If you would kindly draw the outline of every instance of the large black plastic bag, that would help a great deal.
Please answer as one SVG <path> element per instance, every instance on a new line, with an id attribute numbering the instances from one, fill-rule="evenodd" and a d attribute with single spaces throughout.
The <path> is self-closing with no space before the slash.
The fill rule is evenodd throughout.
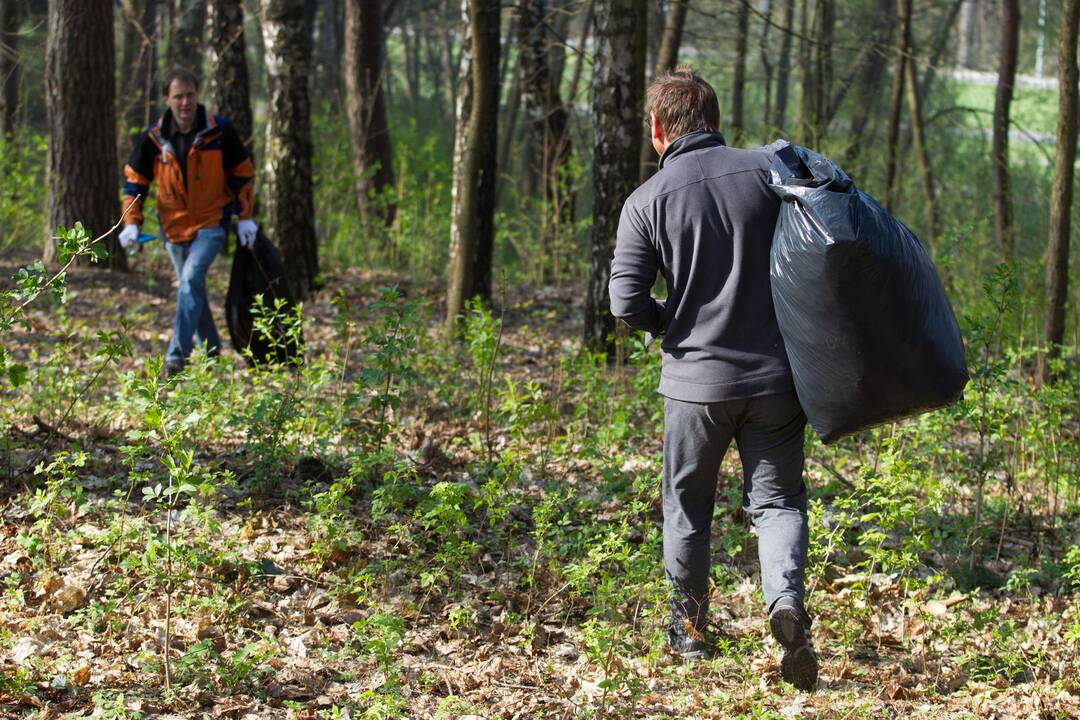
<path id="1" fill-rule="evenodd" d="M 280 317 L 294 315 L 296 302 L 288 291 L 284 264 L 279 250 L 260 230 L 251 250 L 238 246 L 234 254 L 225 306 L 225 312 L 231 340 L 235 349 L 245 355 L 250 365 L 268 362 L 285 363 L 292 359 L 301 357 L 301 344 L 288 338 L 285 326 Z M 255 331 L 252 310 L 255 306 L 255 296 L 261 294 L 266 311 L 274 310 L 276 298 L 286 303 L 278 314 L 279 319 L 272 327 L 271 338 Z M 242 351 L 250 347 L 250 355 Z"/>
<path id="2" fill-rule="evenodd" d="M 968 378 L 960 329 L 930 258 L 917 237 L 872 198 L 857 188 L 843 170 L 823 156 L 781 141 L 768 148 L 775 153 L 769 180 L 773 190 L 784 200 L 775 231 L 771 255 L 771 288 L 778 322 L 793 373 L 797 394 L 813 430 L 827 443 L 858 430 L 953 403 L 960 398 Z"/>

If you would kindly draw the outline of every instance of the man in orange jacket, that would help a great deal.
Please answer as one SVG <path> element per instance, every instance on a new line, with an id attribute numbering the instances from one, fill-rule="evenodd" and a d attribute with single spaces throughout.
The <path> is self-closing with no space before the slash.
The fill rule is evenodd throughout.
<path id="1" fill-rule="evenodd" d="M 131 249 L 137 242 L 142 221 L 141 198 L 145 198 L 151 183 L 156 183 L 156 196 L 161 232 L 178 278 L 177 301 L 173 332 L 166 355 L 165 372 L 170 376 L 182 371 L 196 344 L 203 344 L 208 355 L 218 354 L 221 345 L 207 299 L 205 278 L 208 268 L 224 244 L 233 211 L 239 215 L 237 234 L 241 247 L 251 248 L 258 231 L 253 219 L 253 164 L 240 136 L 226 118 L 210 114 L 198 101 L 198 78 L 188 70 L 174 69 L 164 79 L 163 94 L 168 109 L 161 118 L 139 136 L 125 169 L 125 208 L 130 207 L 127 224 L 118 236 L 122 247 Z"/>

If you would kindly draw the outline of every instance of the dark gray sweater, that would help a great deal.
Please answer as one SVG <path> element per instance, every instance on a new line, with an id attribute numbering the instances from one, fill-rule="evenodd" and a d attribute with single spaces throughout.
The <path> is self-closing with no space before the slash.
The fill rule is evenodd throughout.
<path id="1" fill-rule="evenodd" d="M 674 399 L 693 402 L 713 402 L 785 392 L 793 389 L 791 373 L 776 320 L 770 290 L 769 261 L 773 232 L 781 202 L 767 184 L 770 155 L 764 152 L 729 148 L 719 133 L 697 132 L 682 136 L 670 144 L 662 156 L 659 171 L 630 195 L 622 210 L 609 286 L 612 313 L 635 329 L 663 335 L 663 367 L 659 393 Z M 667 301 L 656 301 L 650 294 L 658 270 L 663 273 L 668 289 Z"/>

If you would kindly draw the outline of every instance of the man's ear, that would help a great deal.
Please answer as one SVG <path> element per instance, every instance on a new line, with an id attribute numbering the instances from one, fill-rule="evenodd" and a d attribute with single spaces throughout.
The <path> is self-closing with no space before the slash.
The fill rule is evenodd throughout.
<path id="1" fill-rule="evenodd" d="M 665 139 L 665 134 L 663 129 L 655 115 L 655 114 L 650 113 L 651 133 L 651 137 L 655 140 L 657 140 L 663 143 Z"/>

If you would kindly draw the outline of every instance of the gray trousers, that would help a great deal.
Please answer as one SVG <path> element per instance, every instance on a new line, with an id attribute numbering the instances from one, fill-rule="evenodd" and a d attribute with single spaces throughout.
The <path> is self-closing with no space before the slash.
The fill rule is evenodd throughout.
<path id="1" fill-rule="evenodd" d="M 662 497 L 664 518 L 663 539 L 665 571 L 673 586 L 673 621 L 688 620 L 697 630 L 704 630 L 707 621 L 710 566 L 710 532 L 720 464 L 733 438 L 736 442 L 743 468 L 743 506 L 757 529 L 762 582 L 766 605 L 770 611 L 777 598 L 790 595 L 802 603 L 808 543 L 807 496 L 802 476 L 804 460 L 803 442 L 806 419 L 793 392 L 746 399 L 697 404 L 666 398 Z"/>

